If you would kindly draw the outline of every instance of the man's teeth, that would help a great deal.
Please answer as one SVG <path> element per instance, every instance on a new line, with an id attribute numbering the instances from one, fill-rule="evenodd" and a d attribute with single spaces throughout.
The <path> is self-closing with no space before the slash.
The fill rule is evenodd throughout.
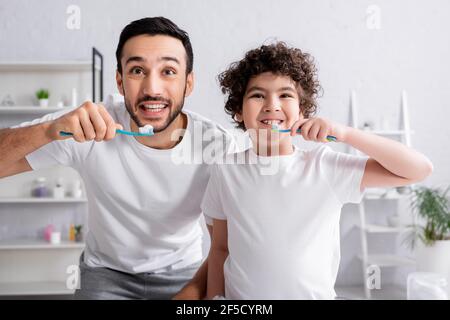
<path id="1" fill-rule="evenodd" d="M 143 107 L 149 111 L 154 112 L 158 112 L 165 108 L 167 106 L 164 104 L 144 104 Z"/>
<path id="2" fill-rule="evenodd" d="M 263 124 L 272 125 L 278 125 L 283 121 L 279 120 L 262 120 L 261 122 L 265 123 Z"/>

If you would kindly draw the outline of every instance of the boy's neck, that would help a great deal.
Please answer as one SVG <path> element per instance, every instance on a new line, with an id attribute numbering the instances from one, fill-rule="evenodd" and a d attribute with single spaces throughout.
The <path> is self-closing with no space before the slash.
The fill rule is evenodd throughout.
<path id="1" fill-rule="evenodd" d="M 138 142 L 146 146 L 156 149 L 170 149 L 176 146 L 182 140 L 183 136 L 180 134 L 178 139 L 173 139 L 172 135 L 176 129 L 186 129 L 188 120 L 187 115 L 181 112 L 179 114 L 166 129 L 157 133 L 150 137 L 140 136 L 134 137 Z M 131 129 L 135 132 L 139 131 L 138 127 L 134 121 L 130 118 L 130 125 Z"/>
<path id="2" fill-rule="evenodd" d="M 256 145 L 255 151 L 258 156 L 283 156 L 292 154 L 294 151 L 294 147 L 291 141 L 287 142 L 281 143 L 268 144 L 262 145 L 258 143 Z"/>

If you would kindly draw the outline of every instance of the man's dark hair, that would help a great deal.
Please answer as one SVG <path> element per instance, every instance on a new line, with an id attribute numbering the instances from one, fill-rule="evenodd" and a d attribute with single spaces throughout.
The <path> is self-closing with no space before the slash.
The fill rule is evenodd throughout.
<path id="1" fill-rule="evenodd" d="M 193 52 L 188 33 L 181 29 L 169 19 L 162 17 L 148 17 L 133 21 L 122 30 L 116 52 L 117 66 L 117 70 L 122 74 L 121 56 L 123 47 L 127 40 L 138 35 L 148 35 L 152 36 L 159 35 L 166 35 L 180 40 L 185 48 L 186 54 L 186 75 L 193 71 Z"/>

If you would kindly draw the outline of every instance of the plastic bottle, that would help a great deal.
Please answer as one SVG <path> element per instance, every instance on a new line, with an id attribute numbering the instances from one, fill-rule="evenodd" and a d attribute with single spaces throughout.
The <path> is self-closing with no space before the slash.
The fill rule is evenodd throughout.
<path id="1" fill-rule="evenodd" d="M 34 181 L 32 191 L 32 196 L 35 197 L 48 197 L 49 195 L 49 190 L 47 186 L 46 178 L 44 177 L 39 177 Z"/>
<path id="2" fill-rule="evenodd" d="M 69 241 L 75 241 L 75 228 L 74 224 L 70 224 L 69 233 Z"/>

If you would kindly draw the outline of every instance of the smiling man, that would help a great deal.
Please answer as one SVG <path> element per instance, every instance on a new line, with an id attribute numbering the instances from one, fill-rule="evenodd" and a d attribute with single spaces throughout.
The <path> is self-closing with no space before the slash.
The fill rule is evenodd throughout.
<path id="1" fill-rule="evenodd" d="M 209 176 L 207 163 L 174 163 L 172 154 L 181 150 L 190 150 L 194 156 L 216 143 L 232 148 L 231 138 L 223 128 L 195 113 L 183 109 L 184 99 L 193 91 L 193 53 L 188 35 L 165 17 L 143 19 L 132 22 L 122 31 L 116 53 L 117 61 L 116 81 L 119 91 L 124 97 L 124 103 L 103 105 L 87 102 L 73 110 L 48 115 L 40 119 L 0 131 L 0 147 L 2 151 L 0 162 L 0 177 L 10 176 L 22 172 L 57 165 L 71 166 L 79 172 L 85 183 L 89 209 L 88 220 L 89 232 L 86 238 L 86 248 L 80 259 L 81 286 L 74 296 L 79 299 L 142 299 L 201 298 L 205 295 L 207 260 L 202 264 L 202 231 L 199 222 L 201 215 L 200 205 Z M 133 137 L 116 134 L 116 129 L 135 131 L 146 125 L 152 125 L 155 135 Z M 215 138 L 206 140 L 192 134 L 194 127 L 213 134 Z M 61 136 L 60 131 L 72 132 L 73 136 Z"/>

